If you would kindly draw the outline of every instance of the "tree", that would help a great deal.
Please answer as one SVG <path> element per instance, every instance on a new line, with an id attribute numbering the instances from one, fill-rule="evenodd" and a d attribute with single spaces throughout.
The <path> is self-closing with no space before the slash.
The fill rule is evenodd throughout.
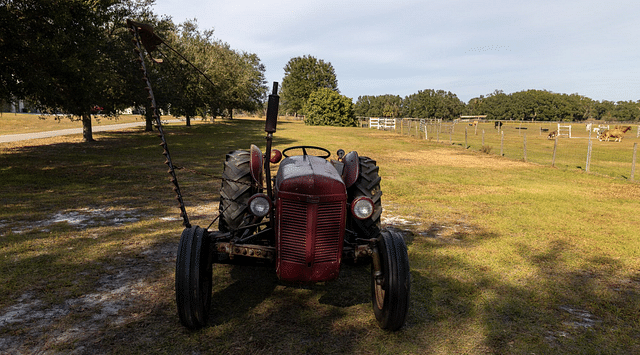
<path id="1" fill-rule="evenodd" d="M 629 101 L 618 101 L 615 108 L 614 113 L 616 119 L 624 121 L 638 120 L 640 117 L 640 106 L 637 102 Z"/>
<path id="2" fill-rule="evenodd" d="M 429 90 L 420 90 L 418 93 L 407 96 L 403 101 L 403 112 L 405 116 L 417 118 L 436 118 L 453 119 L 460 116 L 464 109 L 465 105 L 455 94 L 441 90 L 427 89 Z"/>
<path id="3" fill-rule="evenodd" d="M 304 106 L 304 110 L 306 114 L 305 119 L 305 124 L 310 125 L 341 126 L 357 126 L 358 122 L 355 115 L 354 106 L 351 99 L 335 91 L 328 88 L 321 88 L 312 93 Z"/>
<path id="4" fill-rule="evenodd" d="M 370 96 L 363 96 L 359 97 L 355 105 L 355 109 L 357 116 L 372 117 L 400 117 L 402 112 L 402 105 L 403 101 L 401 97 L 397 95 L 388 95 Z"/>
<path id="5" fill-rule="evenodd" d="M 217 116 L 226 113 L 232 118 L 233 108 L 252 112 L 261 109 L 267 90 L 264 78 L 265 68 L 256 54 L 234 51 L 228 44 L 214 38 L 212 30 L 199 31 L 196 21 L 187 21 L 179 25 L 171 27 L 164 36 L 166 43 L 181 55 L 168 50 L 165 55 L 163 64 L 154 66 L 160 68 L 156 80 L 159 88 L 158 101 L 171 110 L 172 114 L 185 116 L 189 126 L 192 117 L 199 116 L 204 118 L 208 115 Z M 199 69 L 194 69 L 189 63 Z"/>
<path id="6" fill-rule="evenodd" d="M 366 95 L 364 96 L 359 96 L 357 100 L 354 108 L 356 116 L 361 117 L 377 117 L 372 111 L 372 107 L 374 99 L 375 101 L 375 96 Z"/>
<path id="7" fill-rule="evenodd" d="M 468 102 L 465 108 L 465 113 L 468 115 L 485 115 L 486 105 L 484 101 L 484 95 L 480 95 L 479 97 L 473 98 Z"/>
<path id="8" fill-rule="evenodd" d="M 156 96 L 157 101 L 171 110 L 172 115 L 185 117 L 187 126 L 191 125 L 191 118 L 198 116 L 206 117 L 207 112 L 218 110 L 220 106 L 218 94 L 220 91 L 217 84 L 215 88 L 177 54 L 172 51 L 166 51 L 162 64 L 157 65 L 159 77 L 152 81 L 152 85 L 159 87 L 159 92 Z M 168 45 L 179 53 L 191 63 L 204 72 L 211 71 L 205 64 L 209 58 L 214 56 L 213 52 L 215 43 L 212 38 L 212 31 L 199 32 L 196 21 L 188 20 L 181 24 L 172 26 L 168 31 L 164 39 Z"/>
<path id="9" fill-rule="evenodd" d="M 512 119 L 511 107 L 512 103 L 509 95 L 505 94 L 502 90 L 495 90 L 494 92 L 486 96 L 482 101 L 484 110 L 484 114 L 486 114 L 488 119 L 505 120 Z"/>
<path id="10" fill-rule="evenodd" d="M 228 60 L 224 62 L 226 72 L 233 75 L 228 76 L 229 82 L 226 89 L 222 92 L 222 105 L 226 112 L 229 118 L 233 118 L 233 110 L 238 109 L 246 111 L 253 112 L 260 110 L 266 98 L 267 88 L 264 74 L 265 68 L 256 54 L 244 52 L 238 52 L 230 50 Z"/>
<path id="11" fill-rule="evenodd" d="M 122 84 L 129 81 L 133 63 L 122 61 L 125 46 L 130 44 L 120 41 L 124 28 L 123 17 L 130 15 L 133 8 L 147 9 L 153 1 L 115 0 L 3 0 L 0 9 L 1 32 L 0 39 L 0 49 L 3 64 L 0 73 L 0 98 L 7 100 L 25 99 L 34 103 L 42 112 L 65 113 L 82 119 L 84 141 L 92 141 L 91 114 L 94 106 L 102 106 L 106 114 L 114 114 L 126 103 L 131 102 L 127 85 Z"/>
<path id="12" fill-rule="evenodd" d="M 282 81 L 282 88 L 280 94 L 281 103 L 283 107 L 283 111 L 297 114 L 301 112 L 307 100 L 312 93 L 321 88 L 327 88 L 339 92 L 338 87 L 337 80 L 334 69 L 330 62 L 325 62 L 309 55 L 293 58 L 284 66 L 285 75 Z"/>

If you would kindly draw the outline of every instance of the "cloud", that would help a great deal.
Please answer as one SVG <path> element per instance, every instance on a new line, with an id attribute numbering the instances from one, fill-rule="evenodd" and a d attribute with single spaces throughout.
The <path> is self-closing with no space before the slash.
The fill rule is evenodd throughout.
<path id="1" fill-rule="evenodd" d="M 343 1 L 335 0 L 313 1 L 260 1 L 237 0 L 232 2 L 183 0 L 157 0 L 156 12 L 172 15 L 175 21 L 197 17 L 201 28 L 214 28 L 216 37 L 228 43 L 234 48 L 256 53 L 266 66 L 268 81 L 281 81 L 283 73 L 282 68 L 290 58 L 309 54 L 332 63 L 337 73 L 341 93 L 351 97 L 392 93 L 406 95 L 428 88 L 442 89 L 456 93 L 464 100 L 499 89 L 506 92 L 536 88 L 569 93 L 578 92 L 596 99 L 623 100 L 638 99 L 640 88 L 637 80 L 638 68 L 640 22 L 635 18 L 640 11 L 640 1 L 603 2 L 599 0 L 515 2 L 503 0 L 488 2 L 454 0 L 410 1 Z"/>

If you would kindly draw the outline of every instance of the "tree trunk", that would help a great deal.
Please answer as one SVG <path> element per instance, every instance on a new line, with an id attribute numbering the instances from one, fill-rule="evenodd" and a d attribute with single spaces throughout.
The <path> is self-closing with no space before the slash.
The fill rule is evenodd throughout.
<path id="1" fill-rule="evenodd" d="M 153 131 L 153 120 L 152 115 L 153 117 L 153 112 L 150 111 L 152 110 L 147 109 L 145 113 L 145 122 L 146 120 L 145 132 L 149 132 Z"/>
<path id="2" fill-rule="evenodd" d="M 228 115 L 229 115 L 229 119 L 233 119 L 233 110 L 234 109 L 231 108 L 227 109 Z"/>
<path id="3" fill-rule="evenodd" d="M 191 117 L 188 115 L 184 116 L 186 117 L 186 126 L 190 127 L 191 125 Z"/>
<path id="4" fill-rule="evenodd" d="M 89 114 L 83 114 L 82 116 L 83 130 L 83 138 L 85 142 L 90 142 L 94 141 L 92 134 L 92 126 L 91 115 Z"/>

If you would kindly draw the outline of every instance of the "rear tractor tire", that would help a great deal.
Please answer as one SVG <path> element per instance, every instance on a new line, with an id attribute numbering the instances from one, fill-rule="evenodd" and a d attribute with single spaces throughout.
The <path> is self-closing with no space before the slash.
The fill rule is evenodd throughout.
<path id="1" fill-rule="evenodd" d="M 180 322 L 189 329 L 198 329 L 206 326 L 211 307 L 212 283 L 212 264 L 210 248 L 210 240 L 206 231 L 196 225 L 195 227 L 185 228 L 182 234 L 178 249 L 176 261 L 175 281 L 176 301 Z"/>
<path id="2" fill-rule="evenodd" d="M 220 203 L 219 208 L 220 212 L 219 225 L 219 230 L 223 232 L 233 231 L 245 223 L 250 217 L 247 208 L 247 203 L 251 196 L 259 191 L 252 183 L 250 168 L 251 153 L 247 151 L 237 150 L 227 153 L 222 176 L 223 178 L 220 193 Z"/>
<path id="3" fill-rule="evenodd" d="M 401 328 L 405 323 L 410 301 L 410 273 L 407 249 L 402 236 L 394 232 L 383 230 L 376 244 L 377 254 L 378 268 L 377 270 L 375 259 L 370 270 L 372 275 L 371 284 L 372 300 L 375 317 L 380 327 L 386 330 L 395 331 Z"/>

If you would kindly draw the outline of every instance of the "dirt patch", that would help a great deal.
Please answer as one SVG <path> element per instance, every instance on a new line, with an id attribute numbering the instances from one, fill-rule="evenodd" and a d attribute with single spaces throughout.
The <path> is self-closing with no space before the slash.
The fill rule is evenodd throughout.
<path id="1" fill-rule="evenodd" d="M 470 152 L 452 149 L 436 149 L 432 150 L 421 150 L 409 152 L 403 152 L 391 153 L 390 156 L 399 161 L 405 160 L 413 165 L 421 165 L 425 164 L 432 165 L 453 167 L 476 168 L 506 169 L 517 167 L 531 167 L 527 163 L 506 159 L 491 155 Z"/>
<path id="2" fill-rule="evenodd" d="M 44 353 L 50 354 L 65 353 L 81 354 L 101 352 L 91 346 L 101 340 L 101 336 L 107 328 L 120 326 L 136 320 L 140 313 L 140 303 L 147 304 L 154 296 L 152 290 L 154 281 L 159 274 L 166 273 L 175 261 L 177 245 L 173 243 L 154 246 L 141 252 L 139 258 L 118 260 L 117 266 L 105 265 L 101 276 L 96 284 L 94 292 L 70 299 L 61 304 L 47 305 L 32 292 L 26 292 L 17 299 L 15 304 L 0 311 L 0 354 L 21 354 Z"/>
<path id="3" fill-rule="evenodd" d="M 20 221 L 15 221 L 12 224 L 5 220 L 0 221 L 0 229 L 9 228 L 13 234 L 20 234 L 34 230 L 48 231 L 47 227 L 57 223 L 66 223 L 75 228 L 82 229 L 89 227 L 104 226 L 118 226 L 129 223 L 137 222 L 146 216 L 135 209 L 131 209 L 104 207 L 96 207 L 94 208 L 88 207 L 79 209 L 61 211 L 54 214 L 49 218 L 36 222 L 24 223 Z M 5 234 L 0 232 L 0 236 Z"/>

